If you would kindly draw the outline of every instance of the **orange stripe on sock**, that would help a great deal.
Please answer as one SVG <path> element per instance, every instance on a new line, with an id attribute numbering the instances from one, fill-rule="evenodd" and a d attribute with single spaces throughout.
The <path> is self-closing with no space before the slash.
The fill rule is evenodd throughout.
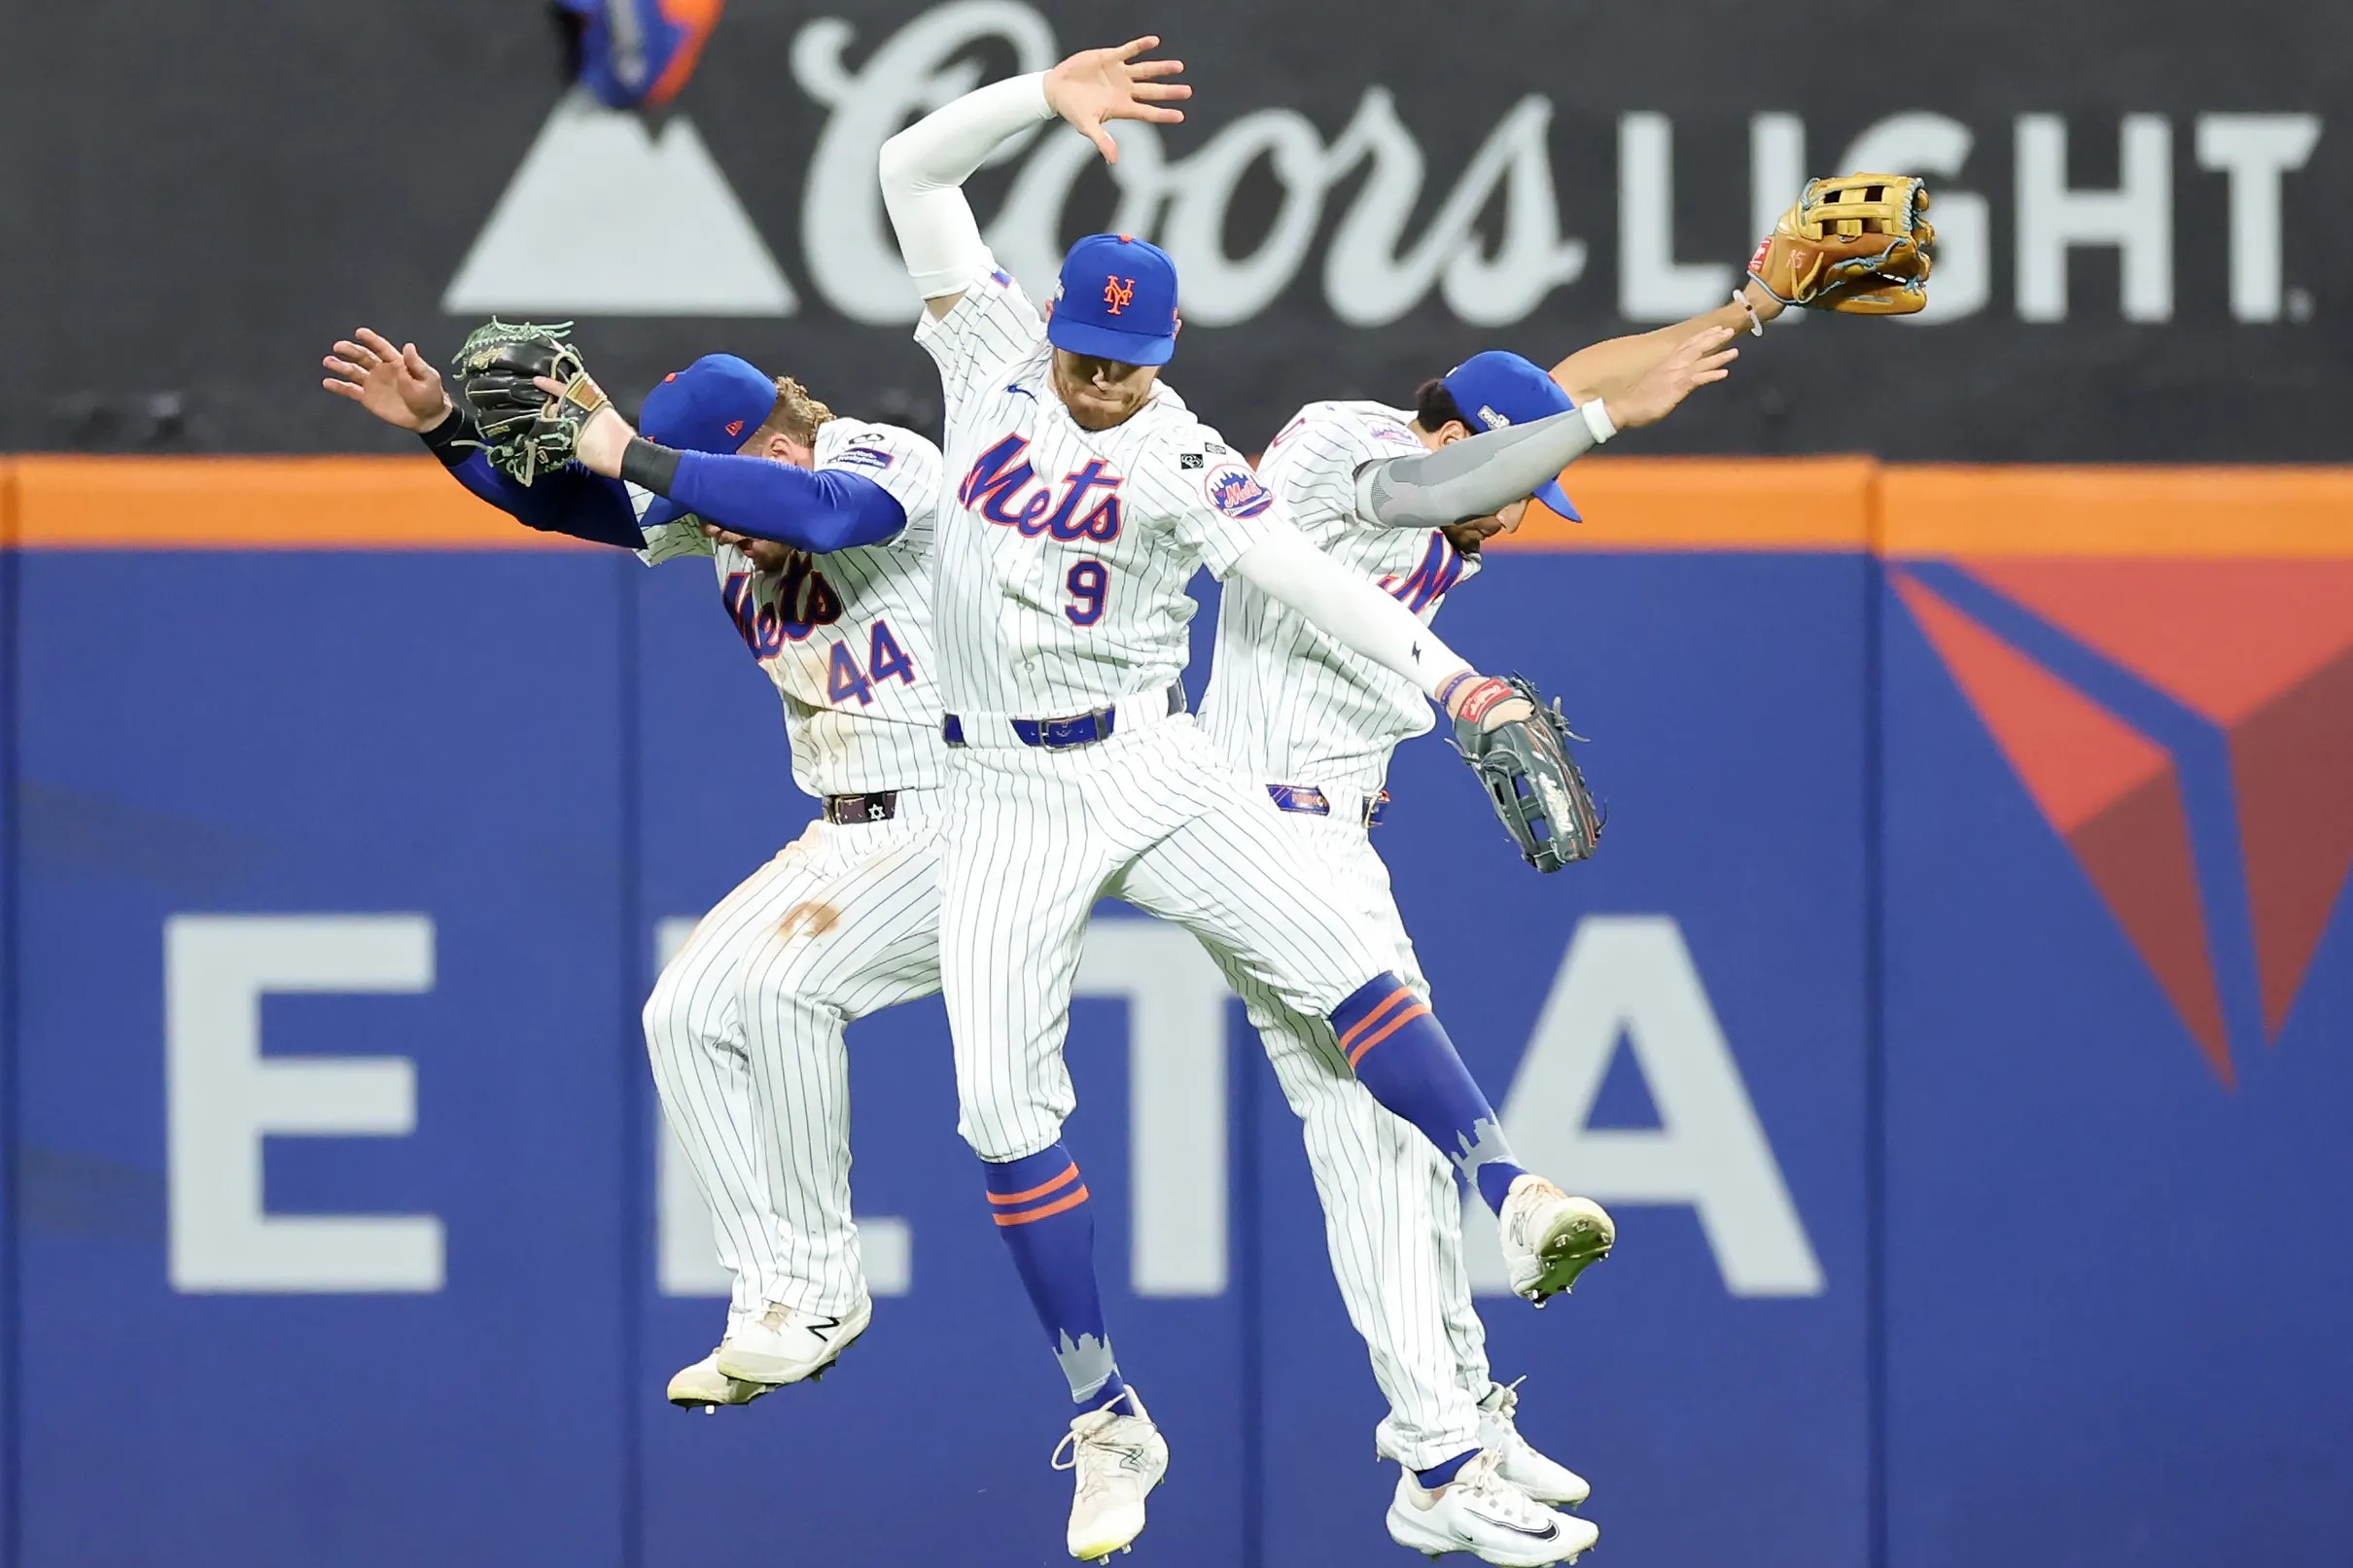
<path id="1" fill-rule="evenodd" d="M 1344 1050 L 1350 1048 L 1351 1043 L 1381 1022 L 1387 1015 L 1401 1004 L 1414 998 L 1414 993 L 1410 988 L 1401 986 L 1341 1037 L 1340 1043 Z"/>
<path id="2" fill-rule="evenodd" d="M 1006 1195 L 988 1193 L 989 1202 L 1001 1206 L 1017 1205 L 1040 1198 L 1065 1186 L 1076 1178 L 1078 1173 L 1073 1161 L 1061 1172 L 1044 1184 L 1021 1193 Z"/>
<path id="3" fill-rule="evenodd" d="M 1430 1016 L 1429 1006 L 1418 1003 L 1411 1008 L 1400 1014 L 1386 1026 L 1354 1047 L 1349 1054 L 1349 1063 L 1352 1070 L 1369 1051 L 1415 1019 Z"/>
<path id="4" fill-rule="evenodd" d="M 1090 1193 L 1083 1185 L 1074 1191 L 1041 1207 L 1018 1213 L 1001 1213 L 994 1216 L 995 1222 L 1000 1228 L 1030 1224 L 1069 1210 L 1087 1201 Z"/>

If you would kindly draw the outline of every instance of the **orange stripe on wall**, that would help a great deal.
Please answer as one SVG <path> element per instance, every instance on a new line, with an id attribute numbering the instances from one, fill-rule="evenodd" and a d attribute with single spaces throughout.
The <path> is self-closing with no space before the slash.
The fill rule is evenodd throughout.
<path id="1" fill-rule="evenodd" d="M 1601 457 L 1575 464 L 1563 477 L 1563 486 L 1586 521 L 1570 522 L 1538 504 L 1531 504 L 1518 533 L 1489 545 L 1500 549 L 1632 551 L 1681 550 L 1862 551 L 1870 542 L 1877 466 L 1868 458 L 1736 459 Z"/>
<path id="2" fill-rule="evenodd" d="M 16 543 L 33 549 L 594 549 L 592 544 L 525 528 L 462 490 L 430 456 L 408 457 L 25 457 L 14 460 Z"/>
<path id="3" fill-rule="evenodd" d="M 2353 557 L 2353 468 L 1984 467 L 1898 465 L 1886 467 L 1881 477 L 1879 548 L 1889 556 Z"/>
<path id="4" fill-rule="evenodd" d="M 1490 544 L 1496 551 L 1860 551 L 1874 547 L 1893 557 L 2090 556 L 2353 558 L 2353 468 L 2132 468 L 1879 465 L 1866 458 L 1714 459 L 1602 456 L 1575 466 L 1563 477 L 1588 521 L 1576 525 L 1533 505 L 1518 536 Z M 0 542 L 44 550 L 478 550 L 594 549 L 598 546 L 526 529 L 470 496 L 422 454 L 411 457 L 24 457 L 0 461 Z"/>

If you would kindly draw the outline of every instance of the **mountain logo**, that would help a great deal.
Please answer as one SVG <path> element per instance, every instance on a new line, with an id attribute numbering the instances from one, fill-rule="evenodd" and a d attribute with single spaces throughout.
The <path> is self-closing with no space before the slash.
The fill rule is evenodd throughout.
<path id="1" fill-rule="evenodd" d="M 554 108 L 443 295 L 442 312 L 456 316 L 589 317 L 785 317 L 798 309 L 795 294 L 690 120 L 673 116 L 656 133 L 635 113 L 602 108 L 584 89 L 575 88 Z"/>

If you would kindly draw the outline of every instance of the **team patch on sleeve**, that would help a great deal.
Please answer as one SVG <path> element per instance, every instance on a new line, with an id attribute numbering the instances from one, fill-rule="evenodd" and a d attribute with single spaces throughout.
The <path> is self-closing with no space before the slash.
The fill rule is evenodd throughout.
<path id="1" fill-rule="evenodd" d="M 1258 516 L 1271 506 L 1273 498 L 1248 469 L 1237 462 L 1225 462 L 1208 472 L 1204 480 L 1204 496 L 1214 509 L 1227 517 L 1245 519 Z"/>
<path id="2" fill-rule="evenodd" d="M 1179 454 L 1179 470 L 1197 470 L 1204 469 L 1206 460 L 1205 453 L 1187 453 Z"/>
<path id="3" fill-rule="evenodd" d="M 1374 438 L 1416 448 L 1421 444 L 1409 431 L 1397 425 L 1385 423 L 1371 427 L 1370 432 Z"/>
<path id="4" fill-rule="evenodd" d="M 882 448 L 866 445 L 851 445 L 836 455 L 828 466 L 861 466 L 885 470 L 892 467 L 895 460 L 894 454 Z"/>

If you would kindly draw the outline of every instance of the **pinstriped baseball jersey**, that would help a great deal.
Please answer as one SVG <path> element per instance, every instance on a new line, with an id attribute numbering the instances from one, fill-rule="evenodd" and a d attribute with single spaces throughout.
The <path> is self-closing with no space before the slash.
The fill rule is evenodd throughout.
<path id="1" fill-rule="evenodd" d="M 941 775 L 940 705 L 931 606 L 931 573 L 941 477 L 939 450 L 919 435 L 895 427 L 836 417 L 818 429 L 812 467 L 854 472 L 875 481 L 899 502 L 908 518 L 904 531 L 886 542 L 815 556 L 795 550 L 780 571 L 762 573 L 740 548 L 709 540 L 692 517 L 648 530 L 644 558 L 651 565 L 689 554 L 713 559 L 727 613 L 782 695 L 796 784 L 813 795 L 936 785 Z M 653 497 L 632 486 L 641 518 Z"/>
<path id="2" fill-rule="evenodd" d="M 1263 780 L 1379 790 L 1393 747 L 1433 727 L 1433 710 L 1415 684 L 1352 650 L 1247 580 L 1234 579 L 1223 586 L 1212 671 L 1201 716 L 1206 729 L 1245 770 Z M 1365 464 L 1422 450 L 1408 411 L 1367 401 L 1326 401 L 1307 405 L 1284 426 L 1261 460 L 1257 474 L 1296 526 L 1338 563 L 1371 577 L 1427 623 L 1449 590 L 1478 570 L 1437 531 L 1382 528 L 1358 516 L 1354 475 Z"/>
<path id="3" fill-rule="evenodd" d="M 1072 420 L 1051 385 L 1052 358 L 1040 314 L 1006 274 L 993 269 L 974 282 L 946 316 L 926 319 L 915 334 L 939 366 L 946 404 L 946 492 L 942 498 L 935 626 L 946 662 L 941 686 L 950 712 L 1050 716 L 1088 711 L 1135 694 L 1161 690 L 1177 678 L 1187 660 L 1187 625 L 1196 608 L 1185 585 L 1200 565 L 1222 577 L 1262 533 L 1274 503 L 1241 459 L 1163 383 L 1136 415 L 1109 431 L 1086 431 Z"/>

